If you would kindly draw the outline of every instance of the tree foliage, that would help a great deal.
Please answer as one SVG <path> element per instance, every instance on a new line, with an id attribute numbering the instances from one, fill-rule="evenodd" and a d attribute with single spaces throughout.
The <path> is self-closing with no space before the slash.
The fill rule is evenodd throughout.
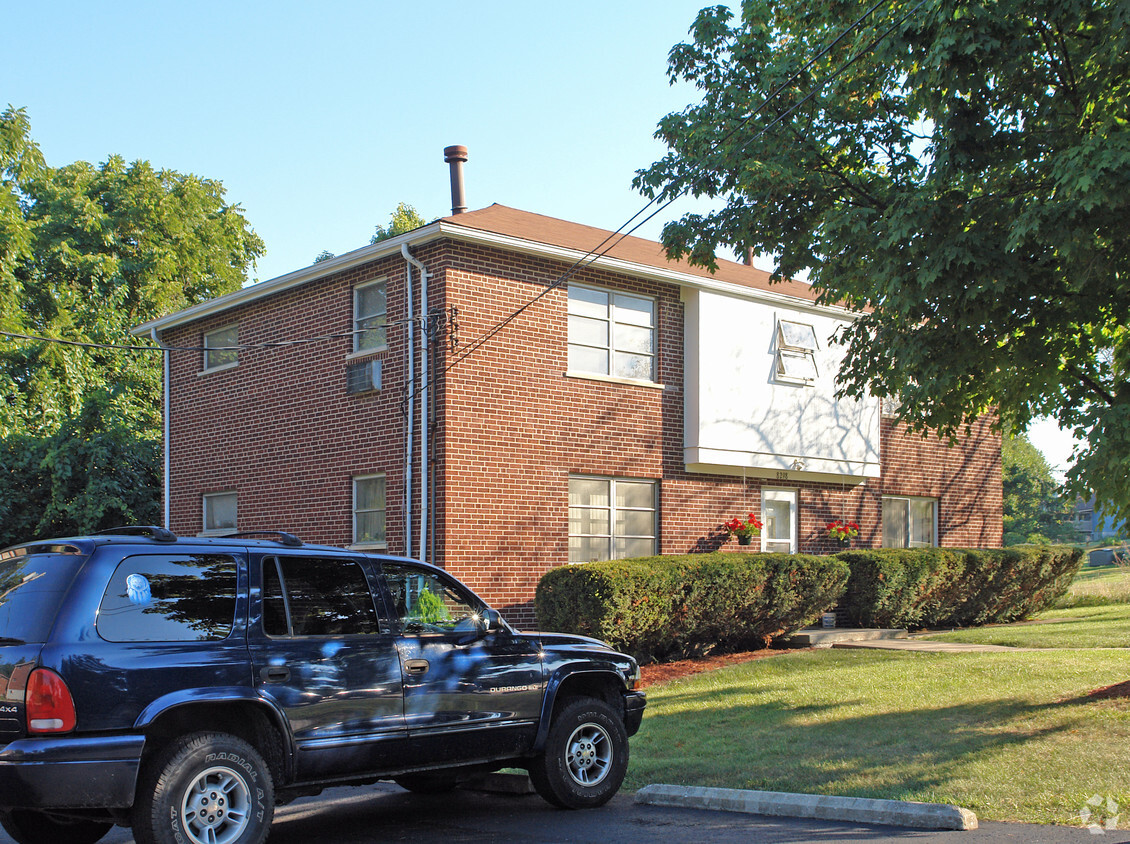
<path id="1" fill-rule="evenodd" d="M 1069 524 L 1070 510 L 1060 493 L 1059 487 L 1044 456 L 1025 435 L 1004 437 L 1002 445 L 1003 524 L 1005 545 L 1060 543 L 1070 543 L 1080 540 L 1078 532 Z"/>
<path id="2" fill-rule="evenodd" d="M 375 244 L 423 226 L 428 222 L 420 215 L 413 206 L 402 201 L 390 215 L 390 222 L 386 227 L 377 226 L 374 234 L 371 239 L 370 243 Z"/>
<path id="3" fill-rule="evenodd" d="M 1072 493 L 1092 491 L 1126 517 L 1130 516 L 1130 247 L 1124 231 L 1130 211 L 1130 7 L 1124 0 L 1006 0 L 988 5 L 974 0 L 898 0 L 869 15 L 863 1 L 746 0 L 737 22 L 725 6 L 702 10 L 688 40 L 671 49 L 669 75 L 698 85 L 703 101 L 662 118 L 657 133 L 671 151 L 636 177 L 636 185 L 649 196 L 666 198 L 684 193 L 721 199 L 725 205 L 707 215 L 688 214 L 664 228 L 667 252 L 710 266 L 719 246 L 778 255 L 777 276 L 792 276 L 806 268 L 823 302 L 845 304 L 862 315 L 838 338 L 847 348 L 838 383 L 844 396 L 899 396 L 905 423 L 954 435 L 979 414 L 995 412 L 1003 431 L 1022 431 L 1035 415 L 1052 415 L 1086 441 L 1068 475 Z"/>
<path id="4" fill-rule="evenodd" d="M 149 511 L 138 502 L 129 503 L 129 484 L 143 484 L 150 501 L 157 499 L 156 462 L 145 472 L 132 459 L 158 460 L 151 446 L 160 437 L 161 354 L 112 348 L 139 345 L 128 329 L 139 323 L 240 288 L 264 246 L 237 206 L 225 203 L 222 183 L 112 156 L 98 167 L 82 161 L 57 168 L 47 166 L 31 135 L 26 111 L 10 107 L 0 117 L 0 331 L 88 345 L 72 345 L 0 336 L 0 431 L 6 471 L 22 475 L 26 488 L 48 491 L 34 500 L 47 509 L 24 512 L 20 520 L 53 531 L 97 524 L 115 508 L 121 514 Z M 114 477 L 122 477 L 121 500 L 115 500 Z"/>

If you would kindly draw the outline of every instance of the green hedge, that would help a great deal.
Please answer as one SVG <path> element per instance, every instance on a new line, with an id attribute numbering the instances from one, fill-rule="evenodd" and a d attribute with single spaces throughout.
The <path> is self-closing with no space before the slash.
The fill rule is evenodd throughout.
<path id="1" fill-rule="evenodd" d="M 849 574 L 847 564 L 833 556 L 715 553 L 657 557 L 560 567 L 543 576 L 536 590 L 536 610 L 540 629 L 591 635 L 644 660 L 676 659 L 717 650 L 735 650 L 764 647 L 775 638 L 791 633 L 814 621 L 841 596 Z"/>
<path id="2" fill-rule="evenodd" d="M 965 549 L 939 548 L 904 550 L 891 549 L 846 551 L 836 555 L 849 566 L 851 574 L 840 604 L 852 625 L 866 627 L 901 627 L 918 628 L 961 627 L 1016 621 L 1049 606 L 1066 591 L 1082 563 L 1082 551 L 1064 546 L 1022 546 L 1002 549 Z"/>

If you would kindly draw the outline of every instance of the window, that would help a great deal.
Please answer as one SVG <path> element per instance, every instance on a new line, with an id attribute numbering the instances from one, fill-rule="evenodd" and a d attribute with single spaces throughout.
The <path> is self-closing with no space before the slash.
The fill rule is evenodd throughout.
<path id="1" fill-rule="evenodd" d="M 203 641 L 224 639 L 231 633 L 235 616 L 237 575 L 236 560 L 226 555 L 194 554 L 190 555 L 140 555 L 126 558 L 119 564 L 106 589 L 99 608 L 96 625 L 100 637 L 112 642 L 170 641 Z"/>
<path id="2" fill-rule="evenodd" d="M 237 522 L 237 493 L 233 491 L 208 494 L 203 495 L 203 517 L 204 533 L 209 534 L 232 532 L 236 530 Z"/>
<path id="3" fill-rule="evenodd" d="M 382 568 L 393 602 L 393 606 L 403 633 L 410 635 L 433 633 L 462 633 L 476 630 L 483 608 L 479 602 L 451 582 L 432 572 L 401 564 L 383 563 Z"/>
<path id="4" fill-rule="evenodd" d="M 386 544 L 386 484 L 384 475 L 357 476 L 353 480 L 353 545 L 375 548 L 384 548 Z"/>
<path id="5" fill-rule="evenodd" d="M 937 503 L 935 499 L 910 497 L 883 497 L 882 502 L 883 530 L 883 546 L 896 548 L 917 547 L 931 547 L 936 545 Z"/>
<path id="6" fill-rule="evenodd" d="M 233 325 L 210 332 L 205 333 L 203 338 L 204 354 L 204 372 L 237 366 L 238 361 L 238 351 L 235 347 L 239 345 L 238 330 L 238 325 Z"/>
<path id="7" fill-rule="evenodd" d="M 656 530 L 657 503 L 656 499 L 657 485 L 654 481 L 603 478 L 571 477 L 569 481 L 569 561 L 573 563 L 652 556 L 657 553 Z"/>
<path id="8" fill-rule="evenodd" d="M 360 353 L 384 348 L 387 344 L 386 328 L 387 310 L 386 283 L 382 281 L 361 286 L 354 288 L 354 352 Z"/>
<path id="9" fill-rule="evenodd" d="M 377 633 L 379 629 L 371 592 L 364 572 L 356 561 L 339 558 L 280 557 L 263 559 L 263 629 L 268 636 L 328 636 Z"/>
<path id="10" fill-rule="evenodd" d="M 762 550 L 767 552 L 796 553 L 797 547 L 797 489 L 768 489 L 762 488 Z"/>
<path id="11" fill-rule="evenodd" d="M 815 358 L 815 353 L 818 347 L 814 327 L 808 324 L 783 320 L 777 322 L 776 343 L 776 377 L 781 380 L 799 383 L 810 384 L 817 378 L 818 374 Z"/>
<path id="12" fill-rule="evenodd" d="M 655 301 L 649 298 L 594 288 L 571 285 L 568 292 L 568 369 L 572 371 L 649 381 L 655 378 Z"/>

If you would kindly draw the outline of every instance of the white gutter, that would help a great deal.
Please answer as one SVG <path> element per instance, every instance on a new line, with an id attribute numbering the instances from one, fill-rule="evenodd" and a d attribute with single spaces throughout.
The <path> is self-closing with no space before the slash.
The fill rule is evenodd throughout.
<path id="1" fill-rule="evenodd" d="M 163 525 L 166 529 L 170 529 L 170 455 L 169 450 L 170 438 L 169 434 L 170 424 L 170 353 L 166 348 L 163 352 L 163 495 Z M 156 345 L 164 349 L 155 326 L 151 331 L 151 338 Z"/>
<path id="2" fill-rule="evenodd" d="M 428 466 L 429 448 L 429 423 L 428 404 L 430 391 L 428 381 L 429 376 L 428 367 L 427 294 L 428 274 L 424 265 L 411 255 L 406 243 L 401 243 L 401 254 L 409 264 L 409 288 L 411 289 L 411 265 L 419 269 L 421 290 L 420 301 L 420 310 L 422 330 L 422 348 L 420 368 L 422 429 L 420 462 L 421 466 L 420 479 L 420 528 L 418 538 L 418 560 L 427 561 L 427 543 L 429 506 L 428 502 L 429 484 Z M 409 510 L 406 514 L 406 524 L 411 519 Z M 414 397 L 410 395 L 410 408 Z"/>

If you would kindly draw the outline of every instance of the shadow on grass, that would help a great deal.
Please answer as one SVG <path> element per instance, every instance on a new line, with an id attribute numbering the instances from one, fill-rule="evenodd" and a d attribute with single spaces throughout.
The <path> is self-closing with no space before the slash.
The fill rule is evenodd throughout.
<path id="1" fill-rule="evenodd" d="M 763 678 L 755 690 L 737 682 L 730 688 L 671 690 L 659 696 L 639 736 L 633 740 L 632 778 L 634 786 L 652 782 L 893 798 L 946 792 L 954 781 L 968 777 L 970 766 L 1004 748 L 1072 731 L 1086 716 L 1076 705 L 1086 700 L 1043 703 L 1009 699 L 916 706 L 909 688 L 906 711 L 876 711 L 869 700 L 845 689 L 853 698 L 790 705 L 789 700 L 801 698 L 792 676 Z M 827 679 L 819 667 L 811 665 L 804 680 L 808 686 L 834 682 L 835 666 L 829 666 Z"/>

